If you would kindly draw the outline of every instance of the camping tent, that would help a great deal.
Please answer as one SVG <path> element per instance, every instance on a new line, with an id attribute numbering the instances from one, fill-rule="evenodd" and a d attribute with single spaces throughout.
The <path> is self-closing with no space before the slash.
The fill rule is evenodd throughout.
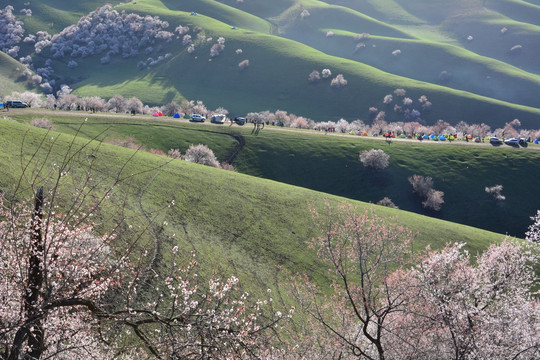
<path id="1" fill-rule="evenodd" d="M 173 118 L 180 118 L 181 117 L 179 113 L 177 111 L 173 116 Z"/>
<path id="2" fill-rule="evenodd" d="M 438 138 L 439 140 L 444 141 L 446 140 L 446 137 L 444 135 L 440 135 Z"/>
<path id="3" fill-rule="evenodd" d="M 159 114 L 158 112 L 154 112 L 153 115 L 154 116 L 156 117 L 160 115 Z"/>
<path id="4" fill-rule="evenodd" d="M 429 137 L 428 135 L 423 135 L 422 138 L 426 140 L 430 138 Z"/>

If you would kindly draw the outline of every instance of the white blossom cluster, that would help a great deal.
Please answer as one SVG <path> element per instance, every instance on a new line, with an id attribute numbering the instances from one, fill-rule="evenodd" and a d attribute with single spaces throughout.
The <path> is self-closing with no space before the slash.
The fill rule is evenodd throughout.
<path id="1" fill-rule="evenodd" d="M 0 9 L 0 50 L 13 57 L 17 56 L 20 49 L 18 45 L 23 38 L 24 31 L 23 26 L 23 22 L 16 20 L 15 16 L 13 13 L 14 8 L 10 4 L 3 9 Z"/>
<path id="2" fill-rule="evenodd" d="M 144 69 L 148 67 L 152 67 L 162 62 L 167 59 L 171 58 L 172 54 L 171 53 L 167 53 L 167 54 L 159 56 L 155 59 L 151 57 L 147 58 L 147 60 L 138 62 L 137 67 L 140 69 Z"/>
<path id="3" fill-rule="evenodd" d="M 136 56 L 143 50 L 153 46 L 160 41 L 172 41 L 174 34 L 166 30 L 169 26 L 168 22 L 162 20 L 157 17 L 147 16 L 143 17 L 134 13 L 128 14 L 114 10 L 111 5 L 106 5 L 81 18 L 77 24 L 68 27 L 51 39 L 51 53 L 54 58 L 63 58 L 67 56 L 74 58 L 80 57 L 84 58 L 96 54 L 106 53 L 101 62 L 106 63 L 111 56 L 120 55 L 124 58 Z"/>

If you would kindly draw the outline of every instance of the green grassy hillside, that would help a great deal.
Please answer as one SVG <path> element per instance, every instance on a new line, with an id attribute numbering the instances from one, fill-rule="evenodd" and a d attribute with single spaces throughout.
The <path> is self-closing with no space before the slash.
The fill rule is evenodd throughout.
<path id="1" fill-rule="evenodd" d="M 22 73 L 24 68 L 21 64 L 9 56 L 1 52 L 0 53 L 0 100 L 4 100 L 2 96 L 9 95 L 13 92 L 35 91 L 38 92 L 39 90 L 31 80 L 22 77 Z"/>
<path id="2" fill-rule="evenodd" d="M 308 203 L 321 207 L 327 198 L 333 204 L 350 200 L 331 195 L 246 175 L 176 160 L 164 165 L 164 157 L 141 152 L 128 162 L 134 151 L 102 143 L 97 154 L 92 150 L 98 143 L 92 143 L 85 147 L 78 158 L 81 163 L 70 171 L 65 183 L 67 195 L 71 181 L 76 183 L 77 171 L 83 171 L 90 155 L 95 156 L 93 181 L 98 189 L 107 187 L 121 170 L 124 175 L 139 174 L 130 180 L 127 187 L 118 186 L 117 195 L 127 197 L 125 215 L 130 218 L 140 216 L 139 199 L 142 210 L 154 212 L 156 228 L 167 222 L 158 234 L 159 249 L 157 269 L 167 258 L 167 254 L 174 245 L 178 245 L 187 257 L 193 248 L 198 252 L 204 275 L 208 275 L 212 269 L 239 276 L 249 291 L 260 295 L 267 287 L 275 288 L 277 279 L 275 264 L 283 265 L 286 269 L 309 273 L 321 282 L 327 271 L 319 265 L 313 250 L 306 248 L 306 241 L 314 235 Z M 63 157 L 72 139 L 70 135 L 47 131 L 0 118 L 0 142 L 4 155 L 0 160 L 0 191 L 10 194 L 21 173 L 21 153 L 26 162 L 43 141 L 32 163 L 43 164 L 45 169 L 54 171 L 55 166 Z M 419 249 L 430 243 L 435 248 L 451 241 L 467 241 L 472 252 L 481 251 L 490 243 L 502 240 L 502 235 L 406 212 L 374 206 L 378 215 L 395 217 L 418 233 L 415 244 Z M 118 125 L 111 129 L 115 135 L 125 131 L 137 136 L 143 131 Z M 83 134 L 94 133 L 100 126 L 93 125 L 94 118 L 82 127 Z M 60 130 L 72 129 L 76 121 L 70 117 L 62 119 L 73 124 L 57 125 Z M 189 132 L 189 126 L 179 126 L 175 136 Z M 86 142 L 81 139 L 74 142 L 76 149 Z M 368 204 L 352 201 L 362 209 Z M 166 205 L 173 200 L 177 204 L 169 209 Z M 26 175 L 31 176 L 34 167 L 30 166 Z M 134 226 L 146 226 L 140 219 Z M 152 136 L 152 130 L 146 134 Z"/>
<path id="3" fill-rule="evenodd" d="M 246 144 L 232 162 L 239 172 L 361 201 L 375 203 L 387 196 L 401 209 L 501 233 L 523 236 L 530 222 L 530 218 L 537 211 L 540 189 L 535 185 L 540 175 L 540 152 L 537 145 L 531 144 L 530 148 L 494 147 L 490 145 L 476 146 L 457 143 L 448 144 L 434 143 L 420 144 L 416 141 L 386 143 L 372 138 L 336 136 L 310 131 L 297 131 L 268 127 L 258 134 L 252 133 L 253 128 L 250 124 L 243 127 L 215 126 L 149 118 L 138 119 L 106 116 L 90 115 L 88 124 L 82 134 L 89 137 L 107 129 L 107 137 L 121 139 L 131 136 L 140 144 L 166 152 L 173 147 L 183 152 L 192 144 L 202 143 L 208 145 L 222 161 L 228 160 L 239 144 L 234 136 L 243 136 Z M 414 174 L 433 177 L 435 189 L 445 191 L 445 204 L 440 212 L 427 211 L 422 208 L 420 199 L 414 195 L 407 179 Z M 390 155 L 390 165 L 385 171 L 373 172 L 365 169 L 358 160 L 359 152 L 373 148 L 382 149 Z M 71 134 L 86 114 L 63 112 L 49 112 L 45 116 L 55 121 L 57 130 Z M 485 191 L 485 186 L 503 185 L 506 200 L 501 202 L 494 201 Z M 28 121 L 37 116 L 29 112 L 15 117 L 21 121 Z"/>
<path id="4" fill-rule="evenodd" d="M 177 1 L 142 0 L 128 3 L 112 2 L 116 9 L 159 17 L 167 21 L 171 31 L 179 25 L 200 28 L 206 37 L 227 39 L 221 56 L 210 58 L 210 48 L 215 41 L 195 40 L 195 52 L 189 55 L 178 39 L 150 54 L 153 58 L 169 53 L 173 56 L 153 67 L 138 71 L 137 64 L 150 56 L 146 53 L 126 60 L 115 56 L 108 65 L 99 64 L 102 54 L 78 59 L 79 66 L 74 69 L 67 68 L 68 58 L 53 62 L 58 84 L 67 83 L 80 95 L 111 97 L 119 93 L 127 97 L 135 96 L 153 106 L 184 99 L 201 99 L 212 109 L 222 105 L 236 115 L 254 111 L 282 109 L 317 120 L 368 118 L 368 107 L 382 107 L 382 98 L 396 88 L 405 88 L 413 100 L 425 94 L 433 104 L 433 109 L 422 116 L 429 124 L 441 119 L 451 122 L 485 122 L 497 128 L 517 117 L 527 128 L 538 128 L 539 111 L 536 96 L 540 82 L 534 73 L 538 63 L 538 25 L 527 17 L 509 16 L 535 10 L 537 4 L 525 5 L 506 0 L 501 8 L 480 1 L 374 0 L 339 1 L 253 0 L 241 3 L 230 0 Z M 105 2 L 101 1 L 74 3 L 63 0 L 39 0 L 31 4 L 33 17 L 21 17 L 29 34 L 43 28 L 53 34 Z M 334 75 L 343 74 L 349 85 L 341 89 L 330 88 L 330 78 L 314 85 L 307 82 L 309 72 L 330 68 Z M 372 34 L 365 48 L 357 52 L 352 36 L 358 33 Z M 33 60 L 41 67 L 50 52 L 44 51 Z M 439 75 L 444 69 L 452 75 L 450 81 L 439 83 Z M 250 67 L 240 72 L 238 63 L 249 59 Z M 386 111 L 390 121 L 403 120 L 391 111 Z M 523 46 L 521 53 L 509 50 L 518 43 Z M 395 48 L 403 52 L 398 58 L 390 55 Z M 15 2 L 16 11 L 24 6 L 23 0 Z M 326 39 L 326 31 L 333 31 L 337 36 Z M 310 12 L 308 16 L 301 16 L 303 10 Z"/>

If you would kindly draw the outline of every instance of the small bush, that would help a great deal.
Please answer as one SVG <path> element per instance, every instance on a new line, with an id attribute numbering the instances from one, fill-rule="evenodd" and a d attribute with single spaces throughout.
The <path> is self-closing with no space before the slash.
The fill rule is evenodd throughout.
<path id="1" fill-rule="evenodd" d="M 170 149 L 167 154 L 168 157 L 175 159 L 181 159 L 182 157 L 182 155 L 179 149 Z"/>
<path id="2" fill-rule="evenodd" d="M 438 190 L 430 189 L 430 190 L 427 195 L 427 197 L 422 203 L 423 207 L 427 209 L 432 209 L 436 211 L 439 211 L 444 203 L 444 192 Z"/>
<path id="3" fill-rule="evenodd" d="M 166 156 L 165 152 L 159 149 L 151 148 L 149 151 L 150 153 L 162 156 Z"/>
<path id="4" fill-rule="evenodd" d="M 393 202 L 390 198 L 386 197 L 385 197 L 376 203 L 379 205 L 380 205 L 396 209 L 399 209 L 399 207 L 393 203 Z"/>
<path id="5" fill-rule="evenodd" d="M 431 177 L 426 177 L 419 175 L 415 174 L 408 178 L 408 180 L 413 187 L 413 191 L 423 198 L 426 198 L 430 190 L 432 189 L 433 185 L 433 181 Z"/>
<path id="6" fill-rule="evenodd" d="M 485 187 L 485 192 L 491 196 L 494 199 L 498 201 L 503 201 L 507 198 L 503 195 L 502 194 L 503 186 L 501 185 L 495 185 L 491 187 Z"/>
<path id="7" fill-rule="evenodd" d="M 444 192 L 437 190 L 433 190 L 433 181 L 431 177 L 426 177 L 415 174 L 407 179 L 411 184 L 415 193 L 416 193 L 423 199 L 422 204 L 424 208 L 439 211 L 444 203 Z"/>
<path id="8" fill-rule="evenodd" d="M 331 80 L 330 86 L 336 88 L 344 87 L 345 86 L 349 83 L 348 82 L 344 77 L 342 74 L 338 74 L 335 78 Z"/>
<path id="9" fill-rule="evenodd" d="M 320 80 L 321 78 L 321 76 L 319 72 L 320 71 L 314 70 L 309 74 L 308 79 L 309 82 L 314 83 Z"/>
<path id="10" fill-rule="evenodd" d="M 231 164 L 230 163 L 222 162 L 221 164 L 221 168 L 225 170 L 236 172 L 236 171 L 235 167 Z"/>
<path id="11" fill-rule="evenodd" d="M 329 69 L 323 69 L 321 72 L 322 78 L 327 78 L 331 76 L 332 74 L 331 70 Z"/>
<path id="12" fill-rule="evenodd" d="M 239 62 L 238 66 L 240 70 L 243 70 L 249 67 L 250 63 L 248 59 L 246 59 L 244 60 L 240 62 Z"/>
<path id="13" fill-rule="evenodd" d="M 196 146 L 192 144 L 188 149 L 185 154 L 184 159 L 187 161 L 209 166 L 219 168 L 221 167 L 219 162 L 215 156 L 212 150 L 205 145 L 201 144 L 197 145 Z"/>
<path id="14" fill-rule="evenodd" d="M 382 150 L 372 149 L 368 151 L 361 152 L 359 156 L 360 161 L 363 163 L 364 167 L 381 170 L 386 168 L 389 164 L 389 155 Z"/>
<path id="15" fill-rule="evenodd" d="M 31 120 L 30 125 L 40 128 L 49 130 L 53 130 L 53 124 L 49 119 L 45 118 L 36 118 Z"/>

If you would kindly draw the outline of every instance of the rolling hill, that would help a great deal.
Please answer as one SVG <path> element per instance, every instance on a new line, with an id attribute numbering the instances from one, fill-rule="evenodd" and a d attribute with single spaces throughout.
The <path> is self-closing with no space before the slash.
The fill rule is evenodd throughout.
<path id="1" fill-rule="evenodd" d="M 129 97 L 136 96 L 146 103 L 156 105 L 187 99 L 201 99 L 212 109 L 222 105 L 235 115 L 255 111 L 282 109 L 320 121 L 346 119 L 369 119 L 368 107 L 384 108 L 382 98 L 397 88 L 404 88 L 412 100 L 426 94 L 434 106 L 420 116 L 429 124 L 442 119 L 454 124 L 462 120 L 472 123 L 484 122 L 497 128 L 517 117 L 526 128 L 539 128 L 540 104 L 535 94 L 540 90 L 538 37 L 540 28 L 534 15 L 540 6 L 534 2 L 512 1 L 430 1 L 364 0 L 350 1 L 284 0 L 269 2 L 262 0 L 239 2 L 231 0 L 176 1 L 142 0 L 127 3 L 111 2 L 115 10 L 159 17 L 170 25 L 167 30 L 172 31 L 179 25 L 188 26 L 194 50 L 189 52 L 180 35 L 168 42 L 155 44 L 149 54 L 140 52 L 132 57 L 111 56 L 109 63 L 101 64 L 102 54 L 70 58 L 69 54 L 52 60 L 55 84 L 67 83 L 81 96 L 99 95 L 106 98 L 119 94 Z M 17 15 L 24 23 L 28 35 L 42 29 L 55 34 L 89 12 L 104 5 L 104 1 L 77 3 L 60 0 L 42 0 L 31 3 L 32 17 Z M 349 83 L 341 88 L 331 88 L 329 78 L 312 85 L 307 80 L 309 72 L 329 68 L 334 76 L 342 73 Z M 32 54 L 35 66 L 43 66 L 52 54 L 46 49 L 39 54 Z M 218 37 L 224 37 L 225 47 L 218 56 L 210 56 L 210 50 Z M 166 55 L 157 64 L 141 69 L 138 63 Z M 389 108 L 385 110 L 389 121 L 404 120 Z M 16 13 L 25 6 L 22 0 L 12 0 Z M 238 63 L 249 59 L 249 67 L 241 70 Z M 68 66 L 69 61 L 75 61 L 78 65 Z M 360 39 L 357 34 L 370 34 Z M 391 54 L 398 49 L 399 55 Z"/>
<path id="2" fill-rule="evenodd" d="M 5 54 L 0 52 L 0 94 L 10 94 L 13 92 L 20 92 L 29 91 L 40 92 L 34 82 L 27 78 L 22 74 L 24 68 L 21 64 Z"/>
<path id="3" fill-rule="evenodd" d="M 208 276 L 214 268 L 221 273 L 238 275 L 249 291 L 259 295 L 268 287 L 276 289 L 279 277 L 274 266 L 281 265 L 293 272 L 305 272 L 324 283 L 326 269 L 320 267 L 314 250 L 307 248 L 306 241 L 315 236 L 308 204 L 321 208 L 326 200 L 333 204 L 351 202 L 363 209 L 371 205 L 319 192 L 255 177 L 177 160 L 166 163 L 166 158 L 145 152 L 134 154 L 134 150 L 96 142 L 87 143 L 86 137 L 92 137 L 103 129 L 103 121 L 116 122 L 105 135 L 115 137 L 127 132 L 138 138 L 155 139 L 160 132 L 172 133 L 167 147 L 183 134 L 193 138 L 197 132 L 203 131 L 213 144 L 231 144 L 219 130 L 210 133 L 206 128 L 185 124 L 174 124 L 164 129 L 167 124 L 153 124 L 151 133 L 133 129 L 134 123 L 108 117 L 91 117 L 82 127 L 79 138 L 74 140 L 71 134 L 47 131 L 12 121 L 0 119 L 0 141 L 4 154 L 0 162 L 0 190 L 9 196 L 21 174 L 22 164 L 31 163 L 25 174 L 31 178 L 37 174 L 33 170 L 43 164 L 46 171 L 39 175 L 43 184 L 47 184 L 48 174 L 55 171 L 55 164 L 62 160 L 73 142 L 74 148 L 82 150 L 75 159 L 78 165 L 71 168 L 64 182 L 64 195 L 69 199 L 69 188 L 77 184 L 78 176 L 85 175 L 88 164 L 92 163 L 93 173 L 91 184 L 97 190 L 108 187 L 120 172 L 125 175 L 134 174 L 124 186 L 119 186 L 112 199 L 126 199 L 123 215 L 136 227 L 145 227 L 145 220 L 141 218 L 141 210 L 152 214 L 157 231 L 158 251 L 156 269 L 166 265 L 167 254 L 174 245 L 178 245 L 185 256 L 189 257 L 191 249 L 197 251 L 204 271 Z M 377 214 L 384 217 L 397 217 L 398 221 L 418 233 L 414 245 L 420 250 L 428 244 L 438 248 L 451 241 L 466 241 L 472 253 L 485 249 L 489 244 L 504 239 L 503 235 L 395 209 L 373 206 Z M 66 117 L 56 118 L 58 129 L 73 134 L 80 125 L 81 117 Z M 99 219 L 121 214 L 109 214 L 104 210 Z M 151 249 L 152 238 L 147 233 L 145 239 Z M 166 207 L 174 199 L 176 206 Z"/>
<path id="4" fill-rule="evenodd" d="M 10 116 L 17 120 L 27 122 L 43 116 L 54 121 L 56 130 L 73 135 L 81 122 L 87 115 L 89 120 L 80 135 L 90 138 L 105 130 L 109 139 L 124 139 L 130 136 L 138 144 L 165 152 L 173 148 L 185 153 L 190 144 L 204 143 L 213 150 L 220 161 L 229 161 L 242 173 L 359 201 L 375 203 L 388 196 L 400 209 L 500 233 L 523 237 L 532 216 L 537 211 L 540 191 L 536 185 L 540 172 L 537 164 L 540 160 L 539 145 L 532 144 L 527 148 L 505 146 L 495 147 L 487 144 L 473 145 L 462 142 L 446 143 L 419 143 L 415 140 L 387 142 L 368 137 L 338 135 L 334 136 L 314 131 L 294 131 L 270 126 L 257 133 L 253 131 L 253 126 L 222 126 L 188 123 L 171 119 L 139 118 L 71 112 L 44 112 L 37 110 L 11 112 Z M 445 202 L 440 212 L 428 211 L 422 208 L 420 199 L 414 194 L 407 179 L 414 174 L 433 177 L 435 189 L 443 191 Z M 381 149 L 390 155 L 390 166 L 382 171 L 374 172 L 364 168 L 358 158 L 359 152 L 372 149 Z M 496 201 L 485 192 L 485 188 L 502 184 L 505 201 Z M 239 149 L 239 136 L 244 145 Z"/>

